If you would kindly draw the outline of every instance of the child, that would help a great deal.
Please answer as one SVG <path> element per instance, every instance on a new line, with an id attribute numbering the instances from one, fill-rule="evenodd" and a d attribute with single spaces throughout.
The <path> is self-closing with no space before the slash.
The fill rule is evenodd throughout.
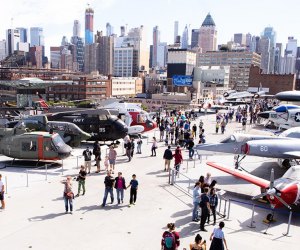
<path id="1" fill-rule="evenodd" d="M 106 173 L 108 171 L 109 161 L 108 155 L 106 155 L 105 158 L 104 162 L 105 168 Z"/>
<path id="2" fill-rule="evenodd" d="M 169 136 L 167 132 L 165 139 L 165 145 L 168 146 L 169 142 L 168 144 L 169 140 Z"/>
<path id="3" fill-rule="evenodd" d="M 137 198 L 138 182 L 136 179 L 136 175 L 134 173 L 132 176 L 132 179 L 127 187 L 127 188 L 131 187 L 130 190 L 130 201 L 129 208 L 131 205 L 135 205 L 135 203 Z"/>

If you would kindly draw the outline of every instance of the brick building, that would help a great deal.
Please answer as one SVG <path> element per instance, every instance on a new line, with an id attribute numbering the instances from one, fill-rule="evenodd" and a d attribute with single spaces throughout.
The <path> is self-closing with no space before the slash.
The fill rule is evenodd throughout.
<path id="1" fill-rule="evenodd" d="M 282 91 L 286 91 L 295 90 L 296 88 L 296 75 L 294 74 L 286 74 L 282 75 L 278 74 L 263 74 L 261 69 L 257 66 L 251 65 L 250 69 L 249 78 L 249 87 L 254 87 L 259 88 L 260 84 L 263 88 L 269 88 L 269 93 L 267 94 L 271 94 L 273 95 L 277 93 Z"/>
<path id="2" fill-rule="evenodd" d="M 95 99 L 103 99 L 111 96 L 112 89 L 111 88 L 111 80 L 107 79 L 90 79 L 86 77 L 82 77 L 73 80 L 71 84 L 69 83 L 48 87 L 46 92 L 47 96 L 47 100 L 57 100 L 68 101 L 72 100 Z"/>

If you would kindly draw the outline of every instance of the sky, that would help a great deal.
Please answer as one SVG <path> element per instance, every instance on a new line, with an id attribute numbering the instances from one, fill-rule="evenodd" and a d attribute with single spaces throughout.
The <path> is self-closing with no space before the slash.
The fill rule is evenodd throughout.
<path id="1" fill-rule="evenodd" d="M 5 39 L 6 33 L 6 29 L 13 27 L 43 27 L 46 47 L 46 54 L 49 54 L 49 46 L 59 46 L 63 36 L 67 36 L 69 40 L 72 35 L 73 25 L 74 20 L 77 19 L 81 22 L 81 36 L 84 36 L 84 13 L 88 3 L 95 10 L 94 19 L 94 32 L 103 30 L 105 35 L 105 27 L 107 22 L 111 23 L 116 34 L 120 35 L 120 25 L 127 25 L 128 29 L 142 25 L 147 29 L 147 41 L 149 45 L 152 44 L 152 31 L 154 26 L 158 25 L 161 33 L 161 42 L 165 42 L 172 43 L 174 35 L 174 20 L 179 21 L 179 35 L 181 35 L 186 24 L 191 29 L 200 27 L 208 12 L 210 12 L 216 24 L 218 32 L 218 44 L 222 44 L 233 39 L 233 33 L 250 33 L 253 35 L 260 35 L 266 26 L 272 26 L 277 33 L 277 42 L 286 43 L 289 36 L 293 36 L 297 39 L 300 39 L 300 29 L 299 0 L 251 0 L 246 1 L 236 0 L 8 0 L 0 0 L 0 40 Z"/>

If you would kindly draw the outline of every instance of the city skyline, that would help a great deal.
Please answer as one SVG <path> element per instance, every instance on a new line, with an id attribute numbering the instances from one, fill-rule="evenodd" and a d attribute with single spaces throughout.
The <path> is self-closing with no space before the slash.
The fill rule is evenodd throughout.
<path id="1" fill-rule="evenodd" d="M 129 0 L 125 2 L 120 0 L 89 0 L 90 7 L 94 9 L 94 35 L 97 30 L 105 32 L 107 21 L 113 26 L 116 34 L 120 36 L 120 26 L 127 25 L 128 29 L 142 25 L 147 29 L 147 45 L 152 44 L 152 33 L 153 27 L 158 26 L 161 33 L 161 41 L 169 44 L 173 43 L 174 37 L 174 21 L 179 20 L 179 36 L 183 33 L 184 27 L 188 24 L 189 32 L 200 27 L 208 12 L 210 12 L 216 24 L 218 33 L 217 44 L 222 44 L 233 39 L 234 33 L 249 33 L 260 36 L 265 28 L 269 26 L 273 27 L 277 34 L 277 42 L 286 44 L 289 36 L 293 36 L 297 39 L 300 39 L 299 31 L 297 29 L 297 23 L 300 23 L 300 17 L 297 13 L 297 0 L 286 0 L 283 5 L 280 0 L 266 0 L 262 1 L 254 0 L 251 4 L 234 0 L 228 0 L 222 3 L 218 0 L 190 0 L 188 5 L 183 5 L 181 0 L 158 0 L 146 1 L 142 4 L 136 0 Z M 87 5 L 85 1 L 79 0 L 52 1 L 38 0 L 15 0 L 5 4 L 0 10 L 1 19 L 0 34 L 0 40 L 5 39 L 6 30 L 12 27 L 26 27 L 29 32 L 30 27 L 42 27 L 44 31 L 45 42 L 46 46 L 46 54 L 49 55 L 49 46 L 58 46 L 63 36 L 67 36 L 69 40 L 72 35 L 74 20 L 79 20 L 81 25 L 81 34 L 84 34 L 84 16 Z M 153 11 L 149 11 L 149 8 L 153 8 Z M 148 2 L 149 6 L 145 8 Z"/>

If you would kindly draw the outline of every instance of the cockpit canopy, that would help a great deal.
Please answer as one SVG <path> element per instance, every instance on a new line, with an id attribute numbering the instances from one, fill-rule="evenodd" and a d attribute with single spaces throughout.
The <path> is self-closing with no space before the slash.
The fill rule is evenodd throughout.
<path id="1" fill-rule="evenodd" d="M 221 141 L 221 143 L 232 143 L 245 142 L 249 140 L 249 136 L 245 135 L 237 134 L 233 134 Z"/>
<path id="2" fill-rule="evenodd" d="M 294 166 L 292 166 L 287 170 L 283 176 L 283 178 L 287 178 L 293 180 L 300 181 L 300 166 L 298 165 Z"/>
<path id="3" fill-rule="evenodd" d="M 295 105 L 282 105 L 275 107 L 272 109 L 276 112 L 287 112 L 288 110 L 295 109 L 299 109 L 299 106 Z"/>

